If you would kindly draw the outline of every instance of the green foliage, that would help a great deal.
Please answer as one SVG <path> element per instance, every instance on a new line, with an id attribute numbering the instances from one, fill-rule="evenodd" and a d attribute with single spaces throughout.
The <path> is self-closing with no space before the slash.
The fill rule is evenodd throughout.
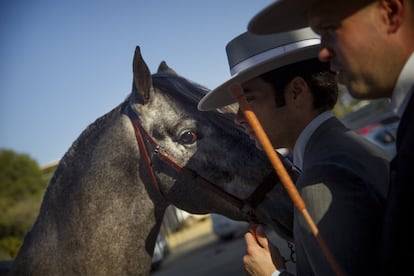
<path id="1" fill-rule="evenodd" d="M 15 237 L 11 236 L 4 238 L 0 239 L 0 258 L 3 260 L 8 260 L 15 257 L 17 254 L 19 249 L 22 244 L 22 239 Z"/>
<path id="2" fill-rule="evenodd" d="M 32 160 L 27 154 L 18 154 L 10 150 L 0 150 L 0 188 L 2 191 L 1 197 L 5 197 L 12 201 L 18 201 L 29 196 L 34 194 L 44 188 L 45 184 L 42 178 L 42 173 L 36 161 Z"/>
<path id="3" fill-rule="evenodd" d="M 31 227 L 38 213 L 40 206 L 42 197 L 49 179 L 44 177 L 42 171 L 36 161 L 32 159 L 26 154 L 18 154 L 11 150 L 3 149 L 0 152 L 0 202 L 0 256 L 2 259 L 7 258 L 14 258 L 17 253 L 25 234 Z"/>

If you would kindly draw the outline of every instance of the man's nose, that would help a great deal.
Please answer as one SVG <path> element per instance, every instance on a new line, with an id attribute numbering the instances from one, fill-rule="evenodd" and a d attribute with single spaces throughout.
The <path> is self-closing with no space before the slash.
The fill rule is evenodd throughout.
<path id="1" fill-rule="evenodd" d="M 318 57 L 321 62 L 329 62 L 333 57 L 334 56 L 332 50 L 331 51 L 328 47 L 322 46 L 321 47 L 318 53 Z"/>
<path id="2" fill-rule="evenodd" d="M 235 117 L 234 121 L 236 125 L 238 125 L 243 126 L 246 122 L 244 115 L 240 108 L 239 108 Z"/>

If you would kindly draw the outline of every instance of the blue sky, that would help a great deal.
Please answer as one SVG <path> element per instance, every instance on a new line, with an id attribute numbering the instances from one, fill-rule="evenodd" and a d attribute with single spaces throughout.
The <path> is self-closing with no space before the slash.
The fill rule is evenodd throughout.
<path id="1" fill-rule="evenodd" d="M 272 0 L 211 0 L 207 1 L 187 0 L 61 0 L 0 0 L 0 147 L 28 154 L 41 165 L 60 159 L 73 142 L 88 125 L 124 100 L 130 91 L 132 82 L 132 60 L 135 46 L 139 44 L 143 56 L 151 71 L 155 72 L 162 59 L 179 74 L 212 89 L 230 76 L 225 49 L 227 42 L 244 31 L 250 19 L 259 11 L 269 4 Z"/>

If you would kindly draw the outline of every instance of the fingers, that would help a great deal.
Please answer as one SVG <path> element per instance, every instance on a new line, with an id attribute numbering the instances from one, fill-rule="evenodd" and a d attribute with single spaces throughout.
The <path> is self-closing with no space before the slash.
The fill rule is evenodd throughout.
<path id="1" fill-rule="evenodd" d="M 279 251 L 278 247 L 271 243 L 267 237 L 262 225 L 255 225 L 250 228 L 248 233 L 245 234 L 246 247 L 247 255 L 243 258 L 243 262 L 246 268 L 251 264 L 255 257 L 261 256 L 263 258 L 270 257 L 274 265 L 278 268 L 282 268 L 286 269 L 285 259 L 284 258 Z"/>
<path id="2" fill-rule="evenodd" d="M 246 254 L 243 258 L 243 263 L 246 271 L 252 275 L 256 276 L 263 275 L 271 275 L 272 272 L 277 270 L 272 261 L 271 255 L 268 249 L 263 246 L 268 246 L 267 239 L 261 226 L 257 227 L 252 227 L 249 232 L 245 233 L 246 249 Z"/>
<path id="3" fill-rule="evenodd" d="M 261 247 L 258 243 L 256 239 L 255 234 L 250 231 L 244 235 L 244 236 L 247 248 L 247 252 L 249 253 L 249 251 L 254 250 L 256 250 L 256 248 L 260 248 Z"/>
<path id="4" fill-rule="evenodd" d="M 256 239 L 258 243 L 261 247 L 266 249 L 269 250 L 269 243 L 267 237 L 265 233 L 262 225 L 257 225 L 255 233 Z"/>

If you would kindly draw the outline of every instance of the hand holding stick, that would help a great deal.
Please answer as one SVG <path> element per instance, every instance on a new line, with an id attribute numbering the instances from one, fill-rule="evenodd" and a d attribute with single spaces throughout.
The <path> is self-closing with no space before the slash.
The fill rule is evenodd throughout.
<path id="1" fill-rule="evenodd" d="M 233 97 L 239 102 L 239 106 L 248 122 L 253 130 L 258 140 L 269 159 L 272 165 L 280 179 L 284 187 L 292 200 L 293 203 L 302 214 L 325 255 L 332 268 L 338 276 L 344 274 L 340 268 L 326 244 L 312 218 L 307 210 L 304 202 L 296 187 L 292 181 L 270 141 L 255 114 L 249 106 L 244 94 L 242 87 L 238 84 L 230 85 L 230 91 Z"/>

